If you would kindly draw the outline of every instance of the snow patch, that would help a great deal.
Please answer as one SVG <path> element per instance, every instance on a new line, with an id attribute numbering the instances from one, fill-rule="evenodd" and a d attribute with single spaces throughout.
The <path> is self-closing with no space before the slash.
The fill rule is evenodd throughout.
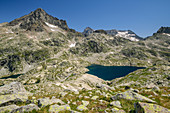
<path id="1" fill-rule="evenodd" d="M 128 31 L 122 31 L 120 32 L 119 30 L 118 34 L 115 35 L 121 37 L 128 39 L 132 41 L 139 41 L 139 39 L 137 39 L 133 36 L 135 36 L 135 34 L 129 34 Z"/>
<path id="2" fill-rule="evenodd" d="M 73 43 L 68 46 L 70 47 L 75 47 L 76 43 Z"/>
<path id="3" fill-rule="evenodd" d="M 164 33 L 162 34 L 169 36 L 170 36 L 170 34 Z"/>
<path id="4" fill-rule="evenodd" d="M 50 24 L 46 22 L 45 22 L 48 26 L 53 28 L 57 28 L 57 26 Z"/>

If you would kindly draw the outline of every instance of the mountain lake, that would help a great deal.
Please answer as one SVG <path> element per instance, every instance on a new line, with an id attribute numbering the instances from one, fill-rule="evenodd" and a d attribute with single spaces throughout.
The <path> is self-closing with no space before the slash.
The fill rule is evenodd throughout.
<path id="1" fill-rule="evenodd" d="M 122 77 L 128 75 L 130 73 L 139 69 L 145 69 L 145 67 L 141 67 L 129 66 L 105 66 L 93 64 L 91 66 L 85 67 L 89 69 L 88 73 L 87 71 L 86 73 L 94 75 L 105 80 L 112 80 L 116 78 Z"/>

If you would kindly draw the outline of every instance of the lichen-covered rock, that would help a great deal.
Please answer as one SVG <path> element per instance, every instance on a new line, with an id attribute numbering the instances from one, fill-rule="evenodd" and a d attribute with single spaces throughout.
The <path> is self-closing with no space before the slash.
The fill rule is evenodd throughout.
<path id="1" fill-rule="evenodd" d="M 149 102 L 156 103 L 156 102 L 148 98 L 137 93 L 133 92 L 129 90 L 130 91 L 122 92 L 124 93 L 119 93 L 111 98 L 114 100 L 124 99 L 131 100 L 136 100 L 145 101 Z"/>
<path id="2" fill-rule="evenodd" d="M 82 101 L 83 105 L 87 106 L 89 103 L 89 101 L 83 101 L 85 100 Z"/>
<path id="3" fill-rule="evenodd" d="M 26 92 L 25 88 L 24 87 L 21 83 L 17 82 L 13 82 L 11 83 L 0 87 L 0 95 L 11 94 L 21 92 Z"/>
<path id="4" fill-rule="evenodd" d="M 84 105 L 79 105 L 77 108 L 77 110 L 83 111 L 89 109 Z"/>
<path id="5" fill-rule="evenodd" d="M 1 95 L 0 96 L 0 106 L 8 105 L 8 103 L 14 103 L 19 102 L 23 102 L 27 100 L 28 100 L 28 95 L 25 93 L 20 93 L 22 92 L 15 94 Z"/>
<path id="6" fill-rule="evenodd" d="M 116 106 L 114 107 L 122 108 L 121 103 L 118 101 L 114 101 L 109 104 L 112 106 Z"/>
<path id="7" fill-rule="evenodd" d="M 35 109 L 36 110 L 40 109 L 39 108 L 37 105 L 33 104 L 29 104 L 29 105 L 22 106 L 18 108 L 11 111 L 11 113 L 16 113 L 17 112 L 18 113 L 29 112 Z"/>
<path id="8" fill-rule="evenodd" d="M 116 108 L 112 108 L 111 112 L 112 110 L 112 113 L 127 113 L 123 110 L 121 110 L 115 107 Z"/>
<path id="9" fill-rule="evenodd" d="M 96 87 L 101 89 L 104 90 L 115 90 L 115 88 L 113 87 L 111 87 L 105 84 L 97 84 Z"/>
<path id="10" fill-rule="evenodd" d="M 89 103 L 89 101 L 84 101 L 83 99 L 82 104 L 83 105 L 80 105 L 76 108 L 81 111 L 87 110 L 87 107 L 86 107 Z"/>
<path id="11" fill-rule="evenodd" d="M 61 92 L 59 93 L 61 97 L 63 97 L 68 93 L 64 92 Z"/>
<path id="12" fill-rule="evenodd" d="M 95 100 L 100 97 L 98 96 L 94 96 L 90 99 Z"/>
<path id="13" fill-rule="evenodd" d="M 160 88 L 158 86 L 154 86 L 152 89 L 152 91 L 160 92 Z"/>
<path id="14" fill-rule="evenodd" d="M 8 106 L 0 107 L 0 113 L 4 113 L 7 112 L 5 113 L 10 112 L 15 109 L 19 108 L 20 107 L 16 105 L 10 105 Z"/>
<path id="15" fill-rule="evenodd" d="M 67 110 L 71 110 L 70 106 L 68 105 L 62 105 L 60 106 L 56 104 L 55 105 L 51 105 L 49 109 L 49 112 L 56 113 L 60 112 L 61 111 Z"/>
<path id="16" fill-rule="evenodd" d="M 38 106 L 40 107 L 44 107 L 51 104 L 55 103 L 66 104 L 64 102 L 59 99 L 54 98 L 50 99 L 49 97 L 45 97 L 47 98 L 42 98 L 38 99 Z"/>
<path id="17" fill-rule="evenodd" d="M 139 102 L 135 104 L 135 109 L 136 113 L 170 113 L 170 110 L 161 106 L 155 104 L 147 103 Z"/>

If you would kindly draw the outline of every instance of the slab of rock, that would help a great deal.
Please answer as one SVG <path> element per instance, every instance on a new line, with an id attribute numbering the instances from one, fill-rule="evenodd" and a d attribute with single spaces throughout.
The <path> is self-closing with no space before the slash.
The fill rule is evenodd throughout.
<path id="1" fill-rule="evenodd" d="M 139 102 L 135 104 L 135 109 L 136 113 L 170 113 L 170 110 L 161 106 L 155 104 L 147 103 Z"/>
<path id="2" fill-rule="evenodd" d="M 27 92 L 24 87 L 20 82 L 13 82 L 11 83 L 0 87 L 0 95 L 11 94 L 12 94 L 20 92 Z"/>
<path id="3" fill-rule="evenodd" d="M 127 113 L 123 110 L 121 110 L 115 107 L 116 108 L 112 108 L 111 112 L 112 110 L 112 113 Z"/>
<path id="4" fill-rule="evenodd" d="M 98 96 L 94 96 L 90 99 L 95 100 L 100 97 Z"/>
<path id="5" fill-rule="evenodd" d="M 160 88 L 158 86 L 154 86 L 152 89 L 152 91 L 160 92 Z"/>
<path id="6" fill-rule="evenodd" d="M 28 95 L 25 93 L 20 93 L 22 92 L 15 94 L 1 95 L 0 96 L 0 108 L 2 106 L 6 106 L 12 103 L 21 102 L 26 102 L 24 101 L 28 100 Z"/>
<path id="7" fill-rule="evenodd" d="M 15 109 L 19 108 L 19 106 L 15 105 L 8 105 L 10 106 L 0 107 L 0 113 L 5 113 L 6 111 L 6 113 L 10 112 Z"/>
<path id="8" fill-rule="evenodd" d="M 36 105 L 34 104 L 30 104 L 28 105 L 22 106 L 18 108 L 11 111 L 11 113 L 17 113 L 15 112 L 19 113 L 30 112 L 33 110 L 38 110 L 40 108 Z"/>
<path id="9" fill-rule="evenodd" d="M 136 100 L 145 101 L 149 102 L 156 103 L 156 102 L 146 97 L 134 92 L 129 90 L 129 91 L 124 92 L 120 93 L 119 93 L 111 98 L 114 100 L 124 99 L 131 100 Z"/>
<path id="10" fill-rule="evenodd" d="M 80 112 L 72 110 L 71 109 L 71 113 L 80 113 Z"/>
<path id="11" fill-rule="evenodd" d="M 89 101 L 83 101 L 85 100 L 82 101 L 83 105 L 87 106 L 89 103 Z"/>
<path id="12" fill-rule="evenodd" d="M 79 105 L 77 108 L 77 110 L 83 111 L 89 109 L 84 105 Z"/>
<path id="13" fill-rule="evenodd" d="M 115 88 L 113 87 L 111 87 L 105 84 L 97 84 L 96 87 L 101 89 L 104 90 L 115 90 Z"/>
<path id="14" fill-rule="evenodd" d="M 49 112 L 56 113 L 61 112 L 59 111 L 70 110 L 71 112 L 71 109 L 69 105 L 61 105 L 61 106 L 56 104 L 55 105 L 51 105 L 49 109 Z"/>
<path id="15" fill-rule="evenodd" d="M 86 107 L 89 103 L 89 101 L 84 101 L 83 99 L 82 104 L 83 105 L 79 105 L 77 108 L 78 110 L 83 111 L 89 109 Z"/>
<path id="16" fill-rule="evenodd" d="M 114 101 L 109 104 L 112 106 L 116 106 L 114 107 L 122 108 L 121 103 L 118 101 Z"/>
<path id="17" fill-rule="evenodd" d="M 63 97 L 68 93 L 64 92 L 61 92 L 59 93 L 61 97 Z"/>
<path id="18" fill-rule="evenodd" d="M 40 107 L 44 107 L 48 105 L 50 105 L 55 103 L 66 104 L 64 102 L 59 99 L 53 98 L 51 99 L 48 97 L 44 98 L 42 98 L 38 99 L 38 106 Z"/>

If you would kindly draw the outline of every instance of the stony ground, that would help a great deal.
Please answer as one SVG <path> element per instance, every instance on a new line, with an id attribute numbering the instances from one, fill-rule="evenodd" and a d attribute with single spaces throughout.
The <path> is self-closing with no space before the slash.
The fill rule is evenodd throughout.
<path id="1" fill-rule="evenodd" d="M 69 89 L 56 93 L 43 95 L 37 95 L 37 93 L 31 93 L 27 91 L 21 83 L 17 82 L 12 82 L 12 83 L 0 87 L 1 94 L 0 97 L 0 112 L 12 112 L 10 113 L 19 112 L 36 112 L 40 113 L 55 112 L 62 112 L 60 113 L 71 112 L 76 113 L 80 112 L 97 113 L 107 113 L 114 112 L 118 113 L 135 112 L 143 112 L 143 111 L 147 113 L 151 112 L 168 113 L 170 112 L 167 108 L 170 108 L 169 105 L 169 98 L 170 89 L 165 87 L 150 86 L 150 87 L 134 89 L 135 88 L 127 86 L 125 87 L 111 87 L 105 84 L 103 84 L 100 86 L 98 85 L 92 89 L 88 90 L 87 89 L 83 89 L 78 91 L 70 91 Z"/>

